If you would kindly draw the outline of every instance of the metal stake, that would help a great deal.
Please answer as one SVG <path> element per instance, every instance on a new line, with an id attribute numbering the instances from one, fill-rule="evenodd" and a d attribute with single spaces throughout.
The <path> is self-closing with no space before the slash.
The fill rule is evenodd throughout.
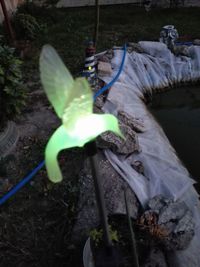
<path id="1" fill-rule="evenodd" d="M 107 220 L 107 216 L 106 211 L 104 198 L 103 194 L 103 190 L 102 186 L 101 179 L 97 170 L 98 170 L 98 163 L 97 154 L 93 155 L 95 156 L 90 157 L 90 161 L 94 182 L 96 197 L 97 204 L 99 212 L 101 222 L 103 230 L 105 244 L 107 248 L 112 246 L 112 243 L 109 234 L 109 229 Z"/>
<path id="2" fill-rule="evenodd" d="M 136 245 L 135 236 L 132 225 L 130 213 L 127 199 L 126 190 L 125 188 L 124 193 L 125 203 L 126 209 L 128 220 L 129 227 L 131 235 L 132 248 L 133 260 L 133 266 L 135 267 L 139 267 L 139 263 L 137 253 Z"/>
<path id="3" fill-rule="evenodd" d="M 112 244 L 109 233 L 109 228 L 107 219 L 107 215 L 104 198 L 103 191 L 102 183 L 101 182 L 101 178 L 98 171 L 98 156 L 95 142 L 90 142 L 85 145 L 87 153 L 88 154 L 91 166 L 92 174 L 94 182 L 95 192 L 98 209 L 100 218 L 101 224 L 103 230 L 103 234 L 104 242 L 106 247 L 109 248 L 113 245 Z"/>

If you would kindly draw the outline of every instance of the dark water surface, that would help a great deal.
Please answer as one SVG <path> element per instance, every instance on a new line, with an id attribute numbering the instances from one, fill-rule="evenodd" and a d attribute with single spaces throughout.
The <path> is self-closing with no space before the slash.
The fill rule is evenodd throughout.
<path id="1" fill-rule="evenodd" d="M 199 182 L 200 182 L 200 85 L 198 86 L 185 87 L 173 89 L 164 93 L 154 94 L 151 102 L 148 107 L 151 112 L 159 122 L 166 134 L 171 143 L 177 152 L 179 157 L 187 168 L 193 178 Z M 197 188 L 200 188 L 199 183 Z"/>

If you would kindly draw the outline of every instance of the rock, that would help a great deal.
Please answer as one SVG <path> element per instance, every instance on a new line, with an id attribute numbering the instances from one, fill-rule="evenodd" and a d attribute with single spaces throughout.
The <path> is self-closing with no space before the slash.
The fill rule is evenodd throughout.
<path id="1" fill-rule="evenodd" d="M 112 70 L 111 65 L 110 63 L 106 62 L 99 61 L 98 64 L 98 74 L 101 75 L 110 75 L 112 74 Z"/>
<path id="2" fill-rule="evenodd" d="M 157 248 L 152 248 L 150 252 L 144 265 L 141 266 L 144 267 L 166 267 L 169 265 L 167 265 L 164 253 L 159 249 Z"/>
<path id="3" fill-rule="evenodd" d="M 161 195 L 158 195 L 153 198 L 149 200 L 148 205 L 149 209 L 157 211 L 159 211 L 165 204 L 170 202 L 170 200 L 166 198 Z"/>
<path id="4" fill-rule="evenodd" d="M 108 54 L 105 54 L 100 57 L 100 61 L 103 62 L 110 63 L 110 59 L 111 60 L 107 55 Z"/>
<path id="5" fill-rule="evenodd" d="M 177 56 L 182 56 L 180 55 L 185 56 L 189 57 L 189 47 L 185 45 L 182 45 L 178 46 L 174 46 L 173 49 L 173 53 Z"/>
<path id="6" fill-rule="evenodd" d="M 200 46 L 200 39 L 196 39 L 193 41 L 193 45 L 195 45 Z"/>
<path id="7" fill-rule="evenodd" d="M 142 119 L 137 117 L 134 117 L 130 115 L 124 111 L 123 110 L 119 110 L 117 115 L 119 120 L 120 120 L 120 122 L 128 126 L 133 130 L 138 133 L 145 132 L 145 130 L 144 123 Z"/>
<path id="8" fill-rule="evenodd" d="M 144 132 L 145 130 L 143 122 L 140 118 L 136 118 L 132 116 L 121 110 L 118 113 L 117 118 L 118 116 L 120 128 L 125 137 L 125 140 L 111 132 L 106 132 L 100 135 L 97 139 L 97 146 L 102 149 L 111 149 L 114 153 L 125 154 L 129 154 L 135 152 L 139 152 L 141 151 L 139 146 L 138 137 L 136 133 L 137 132 Z M 102 105 L 102 99 L 99 100 L 100 105 Z M 134 167 L 134 162 L 133 164 L 133 169 Z M 141 168 L 141 173 L 143 172 Z M 140 167 L 142 167 L 141 164 Z"/>
<path id="9" fill-rule="evenodd" d="M 138 161 L 135 161 L 132 163 L 131 164 L 132 167 L 139 173 L 143 175 L 144 175 L 144 167 L 142 163 L 143 162 L 136 160 Z"/>
<path id="10" fill-rule="evenodd" d="M 113 49 L 108 49 L 110 50 L 106 50 L 108 51 L 103 55 L 100 57 L 100 61 L 104 62 L 108 62 L 107 63 L 111 61 L 114 55 Z"/>
<path id="11" fill-rule="evenodd" d="M 160 244 L 164 247 L 166 251 L 182 250 L 187 248 L 194 235 L 194 230 L 195 226 L 192 214 L 185 203 L 180 201 L 174 201 L 158 195 L 153 198 L 149 201 L 148 205 L 150 209 L 144 212 L 144 214 L 140 217 L 139 222 L 140 228 L 144 231 L 152 236 L 156 245 Z"/>
<path id="12" fill-rule="evenodd" d="M 97 97 L 95 101 L 95 105 L 93 105 L 99 109 L 101 109 L 103 107 L 104 103 L 104 97 L 105 96 L 101 95 Z"/>
<path id="13" fill-rule="evenodd" d="M 168 204 L 163 207 L 159 210 L 159 218 L 158 223 L 161 224 L 167 223 L 169 221 L 175 220 L 179 220 L 183 217 L 187 210 L 187 207 L 185 203 L 183 202 L 169 202 Z"/>
<path id="14" fill-rule="evenodd" d="M 135 43 L 129 42 L 128 45 L 128 51 L 130 54 L 133 50 L 134 51 L 138 53 L 144 53 L 144 51 L 141 46 L 137 43 Z"/>
<path id="15" fill-rule="evenodd" d="M 135 151 L 138 152 L 140 151 L 137 134 L 133 131 L 130 127 L 120 123 L 120 128 L 125 137 L 125 140 L 120 137 L 116 136 L 114 133 L 110 132 L 106 132 L 100 135 L 97 139 L 97 146 L 101 148 L 102 149 L 111 149 L 114 153 L 125 154 L 129 154 L 135 152 Z"/>

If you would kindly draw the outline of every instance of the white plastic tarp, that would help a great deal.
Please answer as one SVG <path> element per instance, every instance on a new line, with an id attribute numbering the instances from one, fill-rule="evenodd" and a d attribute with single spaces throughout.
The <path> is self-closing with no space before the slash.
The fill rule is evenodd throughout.
<path id="1" fill-rule="evenodd" d="M 106 102 L 103 108 L 105 112 L 117 114 L 117 110 L 123 110 L 133 116 L 143 120 L 146 132 L 138 134 L 139 144 L 141 148 L 141 152 L 132 154 L 128 158 L 122 155 L 116 155 L 109 150 L 104 151 L 106 156 L 113 166 L 128 183 L 137 196 L 143 207 L 148 200 L 156 195 L 161 194 L 167 197 L 184 201 L 192 212 L 196 223 L 195 236 L 187 249 L 182 251 L 178 251 L 169 257 L 170 263 L 170 267 L 200 267 L 200 230 L 199 226 L 200 218 L 200 205 L 198 195 L 193 186 L 194 182 L 191 178 L 187 170 L 180 161 L 162 129 L 148 110 L 142 99 L 145 92 L 151 93 L 155 88 L 160 88 L 169 86 L 177 82 L 184 81 L 192 81 L 200 78 L 200 47 L 192 46 L 189 49 L 189 57 L 184 56 L 176 57 L 164 44 L 156 42 L 139 42 L 145 53 L 139 53 L 135 52 L 127 53 L 123 70 L 119 78 L 110 91 Z M 115 54 L 112 60 L 113 73 L 111 77 L 104 77 L 104 82 L 109 82 L 116 74 L 120 65 L 123 53 L 123 50 L 115 50 Z M 129 163 L 139 159 L 144 164 L 144 175 L 140 174 L 133 169 Z"/>

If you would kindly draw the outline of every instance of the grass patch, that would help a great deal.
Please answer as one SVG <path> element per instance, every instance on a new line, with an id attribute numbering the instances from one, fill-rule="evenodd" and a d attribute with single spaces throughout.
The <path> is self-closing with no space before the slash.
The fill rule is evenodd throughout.
<path id="1" fill-rule="evenodd" d="M 118 5 L 114 6 L 105 6 L 100 8 L 100 21 L 99 38 L 97 52 L 110 48 L 114 45 L 123 45 L 126 41 L 137 42 L 141 40 L 158 40 L 160 31 L 163 25 L 172 24 L 178 29 L 180 36 L 187 36 L 192 39 L 200 37 L 200 22 L 199 18 L 200 8 L 190 8 L 168 9 L 155 9 L 148 13 L 142 8 L 136 7 L 133 5 Z M 26 12 L 34 16 L 38 21 L 44 25 L 44 30 L 34 43 L 36 50 L 36 56 L 35 63 L 38 62 L 38 58 L 42 45 L 48 43 L 54 46 L 58 51 L 73 74 L 79 73 L 82 68 L 84 60 L 84 53 L 87 40 L 91 40 L 93 36 L 95 16 L 95 11 L 94 7 L 71 8 L 66 8 L 59 9 L 51 8 L 47 9 L 33 6 L 35 7 L 24 7 L 20 9 L 20 12 Z M 34 68 L 39 68 L 36 63 Z"/>

